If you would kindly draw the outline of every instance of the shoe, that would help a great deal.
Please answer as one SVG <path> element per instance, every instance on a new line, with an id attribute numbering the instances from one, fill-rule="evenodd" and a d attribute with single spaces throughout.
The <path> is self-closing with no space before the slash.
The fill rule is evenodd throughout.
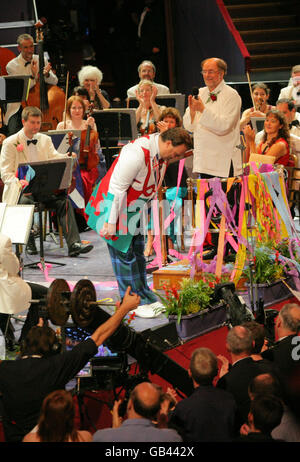
<path id="1" fill-rule="evenodd" d="M 68 256 L 73 257 L 75 257 L 79 255 L 80 254 L 84 254 L 89 252 L 93 249 L 93 245 L 89 244 L 83 244 L 79 242 L 78 242 L 71 245 L 68 252 Z"/>
<path id="2" fill-rule="evenodd" d="M 28 240 L 27 247 L 26 245 L 26 250 L 27 254 L 32 255 L 37 255 L 38 253 L 37 246 L 36 248 L 35 240 L 33 234 L 31 234 Z"/>
<path id="3" fill-rule="evenodd" d="M 202 259 L 205 260 L 212 260 L 217 254 L 217 250 L 214 248 L 212 248 L 212 249 L 203 254 Z"/>
<path id="4" fill-rule="evenodd" d="M 151 304 L 141 305 L 135 310 L 133 310 L 135 313 L 137 317 L 146 318 L 154 318 L 158 316 L 164 311 L 165 311 L 165 308 L 162 303 L 158 302 L 155 302 Z"/>

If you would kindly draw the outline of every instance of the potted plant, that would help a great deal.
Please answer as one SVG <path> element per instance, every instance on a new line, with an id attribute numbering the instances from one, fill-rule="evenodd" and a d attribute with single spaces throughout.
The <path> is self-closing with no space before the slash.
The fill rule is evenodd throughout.
<path id="1" fill-rule="evenodd" d="M 275 301 L 280 301 L 286 299 L 290 294 L 289 290 L 282 281 L 287 278 L 288 266 L 282 257 L 281 250 L 281 244 L 274 244 L 271 240 L 270 242 L 260 243 L 257 245 L 251 258 L 249 255 L 249 263 L 243 268 L 242 277 L 246 277 L 248 292 L 248 296 L 250 297 L 252 288 L 254 289 L 256 296 L 256 302 L 262 297 L 265 306 L 271 305 Z"/>
<path id="2" fill-rule="evenodd" d="M 165 315 L 172 321 L 176 321 L 176 325 L 178 334 L 182 339 L 188 339 L 205 332 L 211 330 L 224 323 L 226 318 L 225 308 L 221 305 L 215 305 L 214 292 L 215 283 L 224 282 L 217 279 L 214 274 L 207 273 L 203 274 L 201 279 L 197 280 L 185 278 L 180 282 L 180 288 L 178 289 L 174 286 L 164 286 L 163 288 L 165 295 L 157 294 L 165 308 Z M 224 278 L 228 279 L 228 274 Z"/>

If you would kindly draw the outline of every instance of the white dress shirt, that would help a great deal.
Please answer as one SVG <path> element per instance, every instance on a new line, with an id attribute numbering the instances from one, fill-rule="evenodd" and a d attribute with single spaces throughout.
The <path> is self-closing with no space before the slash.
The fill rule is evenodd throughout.
<path id="1" fill-rule="evenodd" d="M 232 160 L 234 171 L 234 175 L 238 175 L 242 174 L 242 165 L 241 152 L 236 146 L 240 145 L 240 131 L 241 99 L 237 91 L 225 84 L 224 79 L 212 92 L 218 96 L 216 101 L 209 100 L 210 90 L 207 87 L 199 88 L 199 95 L 205 106 L 205 110 L 201 113 L 197 111 L 192 124 L 188 106 L 183 118 L 183 124 L 186 129 L 194 133 L 194 141 L 193 172 L 202 173 L 220 177 L 228 177 Z"/>
<path id="2" fill-rule="evenodd" d="M 22 76 L 32 75 L 31 64 L 26 65 L 25 66 L 26 62 L 20 53 L 17 57 L 8 62 L 6 68 L 8 75 L 18 75 Z M 10 118 L 13 115 L 19 110 L 21 103 L 17 102 L 18 103 L 7 103 L 7 110 L 4 119 L 4 124 L 7 125 Z M 45 83 L 52 85 L 57 85 L 58 79 L 56 75 L 51 71 L 50 72 L 48 77 L 45 76 Z M 30 79 L 30 89 L 33 88 L 36 83 L 35 79 Z M 34 54 L 32 60 L 39 62 L 39 56 Z M 48 62 L 45 58 L 45 66 Z"/>

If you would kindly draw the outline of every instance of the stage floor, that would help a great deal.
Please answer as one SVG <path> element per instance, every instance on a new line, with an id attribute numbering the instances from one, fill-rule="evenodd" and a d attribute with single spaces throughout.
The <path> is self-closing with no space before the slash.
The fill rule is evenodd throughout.
<path id="1" fill-rule="evenodd" d="M 92 230 L 80 234 L 82 242 L 88 241 L 94 245 L 94 249 L 88 254 L 79 256 L 75 258 L 68 257 L 67 247 L 65 243 L 63 248 L 59 248 L 59 235 L 55 234 L 56 242 L 48 234 L 44 246 L 46 268 L 43 269 L 37 266 L 33 268 L 25 265 L 35 263 L 39 263 L 39 256 L 30 256 L 26 254 L 24 246 L 21 256 L 24 267 L 22 275 L 24 280 L 49 286 L 53 280 L 58 278 L 66 280 L 69 284 L 72 290 L 78 281 L 82 279 L 89 279 L 95 286 L 97 297 L 97 301 L 107 299 L 114 302 L 120 299 L 116 279 L 114 275 L 106 243 Z M 137 331 L 142 331 L 154 327 L 166 324 L 168 322 L 165 316 L 162 314 L 155 318 L 151 319 L 137 318 L 132 322 L 131 327 Z M 175 248 L 184 258 L 187 258 L 189 248 L 191 240 L 192 232 L 188 231 L 185 235 L 185 252 Z M 155 255 L 147 262 L 148 269 L 147 272 L 149 287 L 153 287 L 153 273 L 158 267 L 150 267 Z M 300 232 L 299 217 L 295 221 L 297 230 Z M 15 327 L 16 331 L 20 330 L 19 322 Z M 113 308 L 107 308 L 108 312 L 112 313 Z M 39 249 L 39 240 L 37 237 L 36 243 Z M 57 263 L 65 265 L 60 267 Z M 26 312 L 21 314 L 25 316 Z"/>

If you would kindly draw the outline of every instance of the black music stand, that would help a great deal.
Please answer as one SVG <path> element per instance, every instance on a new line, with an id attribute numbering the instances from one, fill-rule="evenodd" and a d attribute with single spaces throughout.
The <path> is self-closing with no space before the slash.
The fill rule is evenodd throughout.
<path id="1" fill-rule="evenodd" d="M 113 149 L 121 149 L 122 144 L 126 144 L 130 141 L 138 137 L 137 125 L 136 122 L 135 109 L 125 109 L 121 108 L 119 109 L 99 110 L 93 111 L 93 117 L 94 117 L 98 132 L 101 146 L 105 148 L 105 157 L 107 170 L 109 169 L 112 163 L 110 152 Z"/>
<path id="2" fill-rule="evenodd" d="M 40 261 L 35 263 L 26 264 L 24 267 L 37 267 L 40 263 L 45 269 L 45 263 L 56 264 L 54 265 L 65 266 L 65 263 L 45 261 L 44 254 L 43 231 L 42 233 L 43 225 L 42 217 L 43 207 L 43 199 L 46 200 L 49 195 L 60 189 L 65 189 L 69 187 L 71 181 L 71 177 L 66 179 L 65 174 L 68 162 L 72 163 L 72 158 L 67 158 L 65 159 L 57 159 L 46 162 L 37 162 L 29 164 L 19 164 L 19 167 L 26 165 L 31 167 L 35 172 L 34 178 L 30 180 L 29 185 L 24 188 L 23 193 L 31 193 L 33 197 L 38 214 L 40 231 L 39 235 L 40 239 Z"/>

